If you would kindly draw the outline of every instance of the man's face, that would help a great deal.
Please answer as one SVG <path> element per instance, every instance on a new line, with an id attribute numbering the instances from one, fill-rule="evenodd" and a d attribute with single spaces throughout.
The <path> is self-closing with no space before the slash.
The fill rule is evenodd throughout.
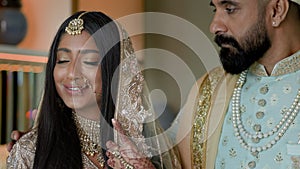
<path id="1" fill-rule="evenodd" d="M 226 71 L 233 74 L 237 74 L 246 69 L 252 64 L 263 56 L 266 51 L 270 48 L 271 44 L 267 32 L 265 20 L 265 11 L 258 9 L 258 0 L 213 0 L 211 5 L 215 7 L 215 15 L 210 27 L 211 32 L 215 34 L 215 42 L 221 47 L 220 54 L 220 59 L 223 66 Z"/>

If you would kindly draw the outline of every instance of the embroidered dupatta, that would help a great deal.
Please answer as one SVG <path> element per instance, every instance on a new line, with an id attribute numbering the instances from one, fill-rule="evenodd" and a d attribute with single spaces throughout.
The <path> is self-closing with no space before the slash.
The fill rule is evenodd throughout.
<path id="1" fill-rule="evenodd" d="M 159 159 L 158 163 L 154 165 L 158 168 L 174 169 L 181 168 L 179 157 L 176 147 L 174 148 L 167 137 L 163 132 L 159 124 L 156 120 L 152 104 L 149 98 L 150 94 L 147 89 L 141 67 L 140 67 L 132 46 L 131 41 L 126 32 L 120 25 L 119 27 L 121 36 L 121 59 L 119 75 L 119 83 L 115 114 L 115 118 L 119 121 L 122 127 L 126 132 L 126 134 L 136 145 L 140 152 L 142 152 L 146 157 L 151 158 L 155 157 Z M 118 143 L 120 138 L 118 133 L 114 131 L 114 140 Z"/>

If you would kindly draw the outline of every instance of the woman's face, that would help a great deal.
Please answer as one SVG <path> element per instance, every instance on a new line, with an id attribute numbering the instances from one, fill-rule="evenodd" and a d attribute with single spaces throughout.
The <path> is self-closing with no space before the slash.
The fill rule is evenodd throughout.
<path id="1" fill-rule="evenodd" d="M 54 68 L 54 78 L 57 91 L 60 96 L 63 100 L 65 104 L 69 107 L 74 110 L 87 110 L 95 108 L 100 101 L 101 89 L 102 85 L 101 76 L 101 70 L 100 65 L 101 59 L 99 51 L 93 38 L 85 30 L 79 35 L 72 35 L 66 34 L 62 35 L 61 39 L 58 46 L 57 53 L 57 57 L 56 64 Z"/>

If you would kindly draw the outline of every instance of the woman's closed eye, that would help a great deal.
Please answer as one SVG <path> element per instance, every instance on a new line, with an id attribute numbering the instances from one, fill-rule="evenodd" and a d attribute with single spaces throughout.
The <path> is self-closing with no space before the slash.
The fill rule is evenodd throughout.
<path id="1" fill-rule="evenodd" d="M 88 65 L 95 66 L 99 65 L 99 61 L 83 61 L 83 63 Z"/>
<path id="2" fill-rule="evenodd" d="M 92 53 L 86 53 L 82 55 L 81 62 L 86 65 L 91 66 L 97 66 L 99 65 L 101 60 L 99 55 L 100 54 L 96 53 L 90 52 Z"/>
<path id="3" fill-rule="evenodd" d="M 57 64 L 61 64 L 70 62 L 70 60 L 57 60 L 56 64 L 57 62 Z"/>

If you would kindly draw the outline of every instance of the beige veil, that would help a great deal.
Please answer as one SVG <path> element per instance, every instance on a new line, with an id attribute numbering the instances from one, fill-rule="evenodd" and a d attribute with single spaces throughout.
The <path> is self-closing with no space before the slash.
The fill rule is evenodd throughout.
<path id="1" fill-rule="evenodd" d="M 172 169 L 181 168 L 179 157 L 176 147 L 173 146 L 167 137 L 166 137 L 155 118 L 155 114 L 153 107 L 149 98 L 150 94 L 148 91 L 144 78 L 141 67 L 134 52 L 131 41 L 124 29 L 119 24 L 119 29 L 121 40 L 121 59 L 119 75 L 119 86 L 116 104 L 115 118 L 119 121 L 122 127 L 126 132 L 126 134 L 136 145 L 140 152 L 149 158 L 157 157 L 160 162 L 155 167 Z M 114 132 L 114 138 L 117 143 L 119 142 L 119 136 L 117 132 Z"/>

